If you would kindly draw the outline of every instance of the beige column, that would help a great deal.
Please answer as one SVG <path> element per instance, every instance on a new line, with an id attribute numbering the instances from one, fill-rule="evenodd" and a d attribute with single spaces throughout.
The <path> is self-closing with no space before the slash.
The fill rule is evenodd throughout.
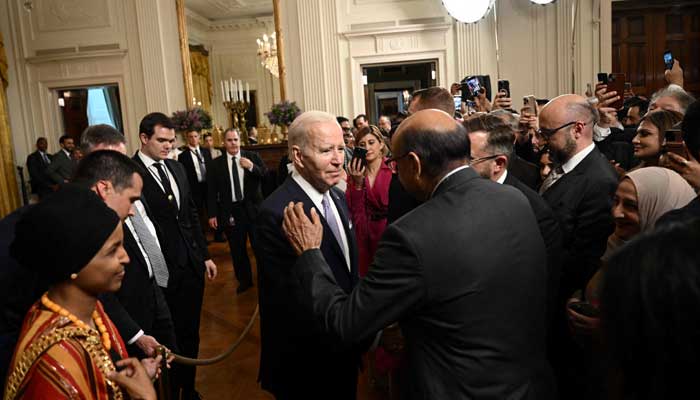
<path id="1" fill-rule="evenodd" d="M 273 0 L 274 18 L 276 37 L 278 64 L 280 91 L 281 102 L 287 100 L 286 87 L 286 70 L 284 52 L 284 39 L 281 22 L 281 9 L 280 0 Z"/>

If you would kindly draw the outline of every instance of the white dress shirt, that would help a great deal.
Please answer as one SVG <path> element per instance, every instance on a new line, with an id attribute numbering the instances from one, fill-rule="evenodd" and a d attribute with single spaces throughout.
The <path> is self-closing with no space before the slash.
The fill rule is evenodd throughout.
<path id="1" fill-rule="evenodd" d="M 571 157 L 567 162 L 562 165 L 562 168 L 565 174 L 570 172 L 575 169 L 578 164 L 595 149 L 595 144 L 591 142 L 591 144 L 578 153 Z"/>
<path id="2" fill-rule="evenodd" d="M 147 171 L 151 174 L 159 185 L 161 189 L 165 192 L 165 190 L 156 166 L 154 166 L 157 162 L 148 156 L 143 153 L 140 150 L 137 154 L 146 167 Z M 174 194 L 176 198 L 176 203 L 180 209 L 180 195 L 178 186 L 173 175 L 169 170 L 163 161 L 160 163 L 163 164 L 165 172 L 169 178 L 171 189 Z"/>
<path id="3" fill-rule="evenodd" d="M 199 146 L 195 147 L 189 147 L 189 154 L 193 162 L 198 182 L 203 182 L 205 178 L 202 173 L 200 166 L 200 161 L 195 152 L 199 153 L 200 157 L 202 157 L 202 163 L 204 160 L 203 155 L 201 150 Z"/>
<path id="4" fill-rule="evenodd" d="M 500 184 L 504 184 L 505 181 L 507 177 L 508 172 L 506 169 L 503 174 L 498 179 L 496 182 Z"/>
<path id="5" fill-rule="evenodd" d="M 329 216 L 324 215 L 324 209 L 322 203 L 325 193 L 320 192 L 307 181 L 296 171 L 296 170 L 292 170 L 292 177 L 312 201 L 319 214 L 328 220 Z M 349 248 L 348 241 L 345 230 L 345 225 L 341 219 L 338 211 L 334 202 L 331 198 L 330 205 L 331 210 L 334 215 L 329 217 L 335 218 L 338 227 L 340 232 L 342 243 L 340 244 L 344 254 L 348 270 L 351 270 L 350 263 Z M 331 193 L 328 197 L 332 197 Z"/>
<path id="6" fill-rule="evenodd" d="M 144 205 L 140 200 L 136 200 L 133 205 L 134 211 L 139 213 L 143 219 L 148 230 L 153 236 L 158 247 L 161 248 L 155 228 L 152 222 L 146 213 Z M 125 222 L 136 242 L 139 249 L 140 250 L 148 268 L 149 277 L 153 278 L 153 272 L 150 260 L 144 249 L 133 225 L 130 219 L 126 217 Z M 144 335 L 144 330 L 139 330 L 127 343 L 130 345 Z"/>
<path id="7" fill-rule="evenodd" d="M 232 201 L 235 202 L 243 200 L 244 194 L 244 168 L 240 164 L 241 155 L 240 150 L 237 154 L 233 155 L 227 152 L 227 163 L 229 178 L 231 185 L 232 197 Z M 239 179 L 241 194 L 243 197 L 240 199 L 236 199 L 235 188 L 232 172 L 232 159 L 235 158 Z M 248 170 L 252 171 L 252 167 Z"/>

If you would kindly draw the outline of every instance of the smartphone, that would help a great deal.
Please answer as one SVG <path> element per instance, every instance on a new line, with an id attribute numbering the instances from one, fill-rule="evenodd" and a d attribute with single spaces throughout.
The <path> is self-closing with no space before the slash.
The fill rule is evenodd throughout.
<path id="1" fill-rule="evenodd" d="M 505 93 L 505 97 L 510 97 L 510 88 L 509 81 L 507 80 L 498 80 L 498 93 L 504 92 Z"/>
<path id="2" fill-rule="evenodd" d="M 455 111 L 461 111 L 462 98 L 460 95 L 456 95 L 454 96 L 453 96 L 455 107 Z"/>
<path id="3" fill-rule="evenodd" d="M 625 74 L 615 73 L 611 73 L 608 77 L 608 84 L 607 91 L 609 92 L 613 91 L 617 92 L 618 100 L 609 106 L 619 110 L 624 107 L 624 91 L 626 78 Z"/>
<path id="4" fill-rule="evenodd" d="M 538 115 L 537 110 L 537 101 L 534 95 L 528 95 L 523 98 L 523 105 L 531 110 L 532 114 L 536 117 Z"/>
<path id="5" fill-rule="evenodd" d="M 606 73 L 601 72 L 597 74 L 597 78 L 598 82 L 605 84 L 608 84 L 608 74 Z"/>
<path id="6" fill-rule="evenodd" d="M 673 127 L 665 131 L 665 143 L 663 149 L 664 152 L 669 153 L 674 153 L 686 159 L 690 158 L 689 157 L 686 148 L 683 142 L 681 127 L 680 128 L 681 122 Z"/>
<path id="7" fill-rule="evenodd" d="M 582 302 L 576 302 L 569 304 L 569 308 L 570 308 L 575 312 L 584 316 L 592 318 L 597 318 L 601 315 L 599 309 L 590 304 L 591 303 L 580 301 Z"/>
<path id="8" fill-rule="evenodd" d="M 666 70 L 671 70 L 673 66 L 674 62 L 673 54 L 670 50 L 666 50 L 663 55 L 664 62 Z"/>
<path id="9" fill-rule="evenodd" d="M 625 91 L 630 92 L 632 91 L 632 86 L 631 82 L 625 82 L 624 89 Z"/>
<path id="10" fill-rule="evenodd" d="M 356 147 L 353 149 L 353 153 L 352 157 L 351 162 L 352 163 L 356 162 L 353 160 L 358 159 L 362 160 L 361 161 L 361 166 L 366 166 L 367 164 L 366 155 L 367 157 L 367 150 L 358 146 L 354 146 Z"/>
<path id="11" fill-rule="evenodd" d="M 477 76 L 470 76 L 461 82 L 462 88 L 461 87 L 462 95 L 462 101 L 473 101 L 479 94 L 481 90 L 481 86 L 479 80 Z"/>

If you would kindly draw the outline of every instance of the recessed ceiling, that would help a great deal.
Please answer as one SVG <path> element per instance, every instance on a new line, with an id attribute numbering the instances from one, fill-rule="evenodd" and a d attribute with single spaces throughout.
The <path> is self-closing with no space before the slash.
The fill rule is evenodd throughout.
<path id="1" fill-rule="evenodd" d="M 273 10 L 272 0 L 185 0 L 185 6 L 190 10 L 211 21 L 225 20 L 241 18 L 247 18 L 264 16 L 272 14 Z"/>

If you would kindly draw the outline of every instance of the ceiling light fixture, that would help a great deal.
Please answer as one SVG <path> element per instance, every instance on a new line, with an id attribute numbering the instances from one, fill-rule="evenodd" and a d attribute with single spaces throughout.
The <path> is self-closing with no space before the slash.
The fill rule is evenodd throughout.
<path id="1" fill-rule="evenodd" d="M 535 4 L 544 5 L 550 4 L 557 0 L 529 0 Z"/>
<path id="2" fill-rule="evenodd" d="M 457 20 L 464 23 L 474 23 L 484 18 L 496 0 L 472 0 L 468 1 L 462 0 L 443 0 L 442 3 L 450 15 Z"/>

